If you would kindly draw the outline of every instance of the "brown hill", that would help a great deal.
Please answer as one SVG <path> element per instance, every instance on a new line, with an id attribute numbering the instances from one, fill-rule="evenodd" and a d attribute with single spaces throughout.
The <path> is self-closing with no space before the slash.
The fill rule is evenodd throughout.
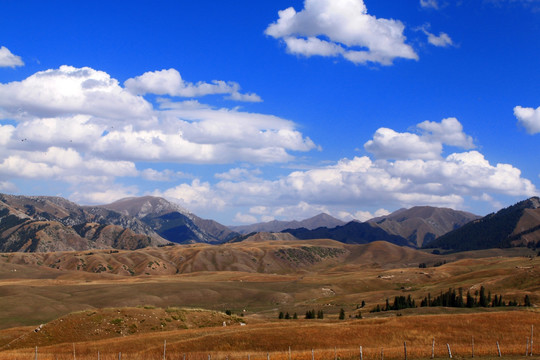
<path id="1" fill-rule="evenodd" d="M 152 229 L 137 219 L 126 217 L 114 211 L 90 207 L 83 208 L 74 203 L 59 197 L 31 197 L 0 194 L 0 251 L 7 252 L 39 252 L 111 248 L 130 249 L 167 244 L 168 242 L 155 233 Z"/>
<path id="2" fill-rule="evenodd" d="M 417 247 L 421 247 L 438 237 L 464 225 L 469 222 L 481 217 L 467 212 L 459 211 L 447 208 L 441 208 L 426 206 L 418 206 L 408 209 L 401 209 L 387 216 L 376 218 L 369 221 L 376 224 L 389 233 L 400 236 L 408 240 L 410 245 Z"/>
<path id="3" fill-rule="evenodd" d="M 314 271 L 337 266 L 351 265 L 358 266 L 375 266 L 385 268 L 393 268 L 407 266 L 416 266 L 420 263 L 434 263 L 439 261 L 437 256 L 412 249 L 398 246 L 384 242 L 376 242 L 365 245 L 348 245 L 330 240 L 297 241 L 263 240 L 258 233 L 259 240 L 219 245 L 193 244 L 195 245 L 144 248 L 135 251 L 97 250 L 78 252 L 59 252 L 24 254 L 16 253 L 3 255 L 1 261 L 11 264 L 40 266 L 65 271 L 80 271 L 103 274 L 112 274 L 124 276 L 184 274 L 205 271 L 238 271 L 250 273 L 273 273 L 288 274 L 306 270 Z"/>
<path id="4" fill-rule="evenodd" d="M 143 222 L 156 231 L 159 235 L 168 240 L 177 243 L 223 243 L 239 235 L 227 227 L 213 220 L 203 219 L 191 213 L 178 205 L 159 197 L 146 196 L 142 197 L 131 197 L 122 199 L 99 207 L 116 211 L 124 215 L 133 217 Z"/>
<path id="5" fill-rule="evenodd" d="M 440 237 L 434 241 L 428 244 L 428 247 L 439 247 L 445 249 L 450 249 L 459 251 L 472 250 L 495 248 L 504 248 L 516 246 L 524 246 L 535 247 L 540 244 L 540 200 L 537 196 L 532 198 L 525 200 L 469 223 L 459 228 Z"/>
<path id="6" fill-rule="evenodd" d="M 133 335 L 175 330 L 222 326 L 227 325 L 237 325 L 241 320 L 235 316 L 229 316 L 222 312 L 194 309 L 170 308 L 164 309 L 151 306 L 139 306 L 141 307 L 95 309 L 72 313 L 37 327 L 33 330 L 25 333 L 2 347 L 4 350 L 17 348 L 37 346 L 41 347 L 61 343 L 71 343 L 85 341 L 94 341 Z"/>

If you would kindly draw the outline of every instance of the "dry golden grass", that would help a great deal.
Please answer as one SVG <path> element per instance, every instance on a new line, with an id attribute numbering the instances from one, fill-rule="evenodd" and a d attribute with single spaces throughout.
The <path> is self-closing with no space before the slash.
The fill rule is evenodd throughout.
<path id="1" fill-rule="evenodd" d="M 448 357 L 446 343 L 450 345 L 454 358 L 471 358 L 471 340 L 474 335 L 475 356 L 498 358 L 496 345 L 499 341 L 502 354 L 506 357 L 525 356 L 527 338 L 530 334 L 531 326 L 540 332 L 540 313 L 535 311 L 514 311 L 494 313 L 453 315 L 407 316 L 345 321 L 324 321 L 310 320 L 260 322 L 250 323 L 246 326 L 237 326 L 182 330 L 129 336 L 92 342 L 67 343 L 39 348 L 39 360 L 62 360 L 73 359 L 73 345 L 78 360 L 96 359 L 99 350 L 101 359 L 107 360 L 118 359 L 120 352 L 125 360 L 157 360 L 163 358 L 163 344 L 167 341 L 167 359 L 183 359 L 184 353 L 187 360 L 207 360 L 209 354 L 213 360 L 234 360 L 247 359 L 249 355 L 252 360 L 265 360 L 269 354 L 271 360 L 289 360 L 288 348 L 292 348 L 292 360 L 311 360 L 311 349 L 314 349 L 315 359 L 359 359 L 359 346 L 363 346 L 364 360 L 379 360 L 384 348 L 384 359 L 404 359 L 403 344 L 406 340 L 409 359 L 430 359 L 432 338 L 436 338 L 435 358 Z M 0 359 L 13 360 L 33 359 L 35 348 L 31 348 L 0 352 Z M 540 353 L 540 337 L 537 337 L 533 353 Z"/>

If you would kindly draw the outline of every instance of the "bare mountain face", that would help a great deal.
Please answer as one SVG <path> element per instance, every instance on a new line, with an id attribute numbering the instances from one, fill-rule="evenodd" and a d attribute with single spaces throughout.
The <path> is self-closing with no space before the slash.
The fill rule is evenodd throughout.
<path id="1" fill-rule="evenodd" d="M 93 207 L 82 207 L 65 199 L 57 197 L 35 196 L 17 196 L 0 194 L 0 252 L 40 252 L 113 248 L 120 249 L 136 249 L 148 246 L 163 245 L 169 243 L 157 234 L 147 225 L 135 218 L 123 215 L 114 211 Z"/>
<path id="2" fill-rule="evenodd" d="M 122 199 L 110 204 L 100 206 L 101 208 L 113 210 L 124 215 L 136 218 L 156 231 L 159 235 L 167 240 L 177 243 L 183 244 L 190 243 L 207 243 L 214 244 L 223 243 L 239 235 L 239 234 L 213 220 L 203 219 L 191 213 L 185 209 L 162 198 L 150 196 L 134 197 Z"/>
<path id="3" fill-rule="evenodd" d="M 458 229 L 448 233 L 429 243 L 427 247 L 433 248 L 437 247 L 459 251 L 520 246 L 530 246 L 535 247 L 540 246 L 540 199 L 537 197 L 533 197 L 469 223 Z"/>
<path id="4" fill-rule="evenodd" d="M 343 225 L 346 223 L 329 215 L 324 213 L 322 213 L 313 217 L 300 221 L 295 220 L 291 221 L 280 221 L 276 220 L 268 222 L 252 224 L 253 225 L 235 226 L 230 226 L 231 229 L 241 234 L 248 234 L 256 232 L 280 232 L 287 229 L 295 229 L 304 228 L 311 230 L 321 227 L 332 228 Z"/>
<path id="5" fill-rule="evenodd" d="M 425 206 L 408 209 L 401 209 L 387 216 L 376 218 L 362 223 L 355 221 L 332 228 L 322 227 L 310 230 L 306 228 L 283 230 L 300 239 L 310 239 L 327 238 L 350 244 L 364 244 L 376 241 L 385 241 L 402 246 L 419 247 L 450 231 L 460 227 L 469 222 L 479 218 L 478 216 L 468 213 L 445 208 L 439 208 Z"/>
<path id="6" fill-rule="evenodd" d="M 401 209 L 389 215 L 369 220 L 370 223 L 374 223 L 381 228 L 390 234 L 397 235 L 407 239 L 410 246 L 417 247 L 421 247 L 437 238 L 470 222 L 481 217 L 467 212 L 459 211 L 447 208 L 441 208 L 426 206 L 418 206 L 408 209 Z"/>

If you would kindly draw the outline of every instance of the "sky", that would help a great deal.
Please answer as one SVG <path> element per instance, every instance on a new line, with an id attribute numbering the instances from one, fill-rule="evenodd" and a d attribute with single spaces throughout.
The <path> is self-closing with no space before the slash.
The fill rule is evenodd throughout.
<path id="1" fill-rule="evenodd" d="M 324 212 L 344 220 L 365 220 L 403 208 L 421 205 L 448 207 L 484 215 L 540 193 L 540 0 L 354 0 L 172 1 L 28 1 L 0 0 L 0 193 L 61 196 L 80 204 L 106 204 L 125 197 L 151 195 L 166 197 L 199 216 L 232 225 L 278 220 L 302 219 Z"/>

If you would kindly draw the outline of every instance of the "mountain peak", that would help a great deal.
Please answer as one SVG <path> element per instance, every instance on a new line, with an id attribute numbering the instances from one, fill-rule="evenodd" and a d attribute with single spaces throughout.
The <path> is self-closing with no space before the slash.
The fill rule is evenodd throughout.
<path id="1" fill-rule="evenodd" d="M 186 216 L 190 215 L 190 212 L 179 205 L 171 202 L 161 197 L 149 196 L 145 196 L 141 197 L 128 197 L 121 199 L 109 204 L 101 205 L 101 207 L 116 211 L 126 215 L 132 216 L 141 219 L 150 214 L 157 215 L 162 215 L 173 212 L 178 212 Z"/>

